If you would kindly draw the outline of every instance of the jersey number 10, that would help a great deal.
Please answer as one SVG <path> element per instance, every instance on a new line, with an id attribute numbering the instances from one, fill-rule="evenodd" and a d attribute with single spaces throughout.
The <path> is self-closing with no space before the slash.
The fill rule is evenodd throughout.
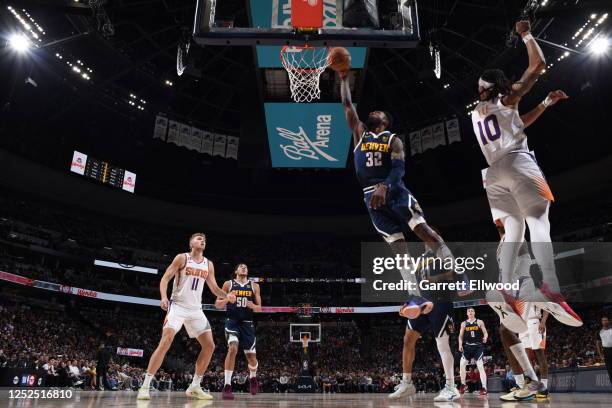
<path id="1" fill-rule="evenodd" d="M 501 136 L 501 132 L 497 117 L 493 114 L 491 114 L 482 121 L 477 122 L 481 140 L 483 145 L 486 145 L 489 141 L 493 141 L 497 140 Z M 484 136 L 486 132 L 486 137 Z"/>
<path id="2" fill-rule="evenodd" d="M 366 152 L 366 167 L 377 167 L 382 165 L 382 153 L 380 152 Z"/>

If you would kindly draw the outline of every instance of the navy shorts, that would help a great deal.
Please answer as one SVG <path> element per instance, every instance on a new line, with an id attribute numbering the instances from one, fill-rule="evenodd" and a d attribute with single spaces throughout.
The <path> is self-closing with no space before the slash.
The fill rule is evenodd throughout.
<path id="1" fill-rule="evenodd" d="M 422 334 L 430 327 L 435 337 L 443 337 L 445 333 L 449 335 L 453 330 L 453 321 L 451 315 L 453 308 L 452 303 L 444 302 L 439 303 L 434 303 L 434 307 L 430 313 L 421 315 L 415 319 L 408 319 L 407 324 L 407 328 L 414 330 Z"/>
<path id="2" fill-rule="evenodd" d="M 228 343 L 238 341 L 239 347 L 243 349 L 245 353 L 256 353 L 256 343 L 255 328 L 252 321 L 239 321 L 229 318 L 225 320 L 225 336 Z"/>
<path id="3" fill-rule="evenodd" d="M 405 186 L 399 186 L 393 187 L 388 191 L 385 205 L 377 209 L 370 208 L 370 200 L 377 186 L 372 186 L 364 188 L 364 201 L 374 227 L 381 236 L 388 242 L 392 242 L 400 239 L 404 239 L 404 234 L 417 225 L 424 222 L 423 211 L 415 198 Z"/>
<path id="4" fill-rule="evenodd" d="M 463 357 L 469 362 L 473 360 L 477 361 L 483 358 L 484 352 L 484 346 L 481 344 L 463 344 Z"/>

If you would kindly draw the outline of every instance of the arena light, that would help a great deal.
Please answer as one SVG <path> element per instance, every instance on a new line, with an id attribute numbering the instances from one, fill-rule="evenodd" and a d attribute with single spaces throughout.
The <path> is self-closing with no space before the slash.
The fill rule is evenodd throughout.
<path id="1" fill-rule="evenodd" d="M 169 86 L 173 86 L 173 82 L 169 81 L 170 80 L 165 80 L 165 85 Z"/>
<path id="2" fill-rule="evenodd" d="M 610 46 L 610 40 L 606 37 L 598 37 L 589 45 L 589 49 L 591 53 L 598 56 L 606 54 Z"/>
<path id="3" fill-rule="evenodd" d="M 29 39 L 23 34 L 14 34 L 9 37 L 9 46 L 14 50 L 20 53 L 25 53 L 31 47 L 31 43 Z"/>

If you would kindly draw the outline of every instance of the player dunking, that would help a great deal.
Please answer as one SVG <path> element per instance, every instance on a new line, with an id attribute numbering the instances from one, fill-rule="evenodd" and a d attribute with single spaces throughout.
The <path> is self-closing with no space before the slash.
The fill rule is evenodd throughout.
<path id="1" fill-rule="evenodd" d="M 483 396 L 487 395 L 487 375 L 484 366 L 483 355 L 484 357 L 484 345 L 487 341 L 488 337 L 488 333 L 485 325 L 483 321 L 475 317 L 475 309 L 471 307 L 467 309 L 467 319 L 461 323 L 458 341 L 459 345 L 459 351 L 463 353 L 460 362 L 460 377 L 461 383 L 459 391 L 462 395 L 466 389 L 466 366 L 473 360 L 475 361 L 479 372 L 481 383 L 480 395 Z"/>
<path id="2" fill-rule="evenodd" d="M 410 229 L 435 252 L 435 255 L 443 259 L 452 258 L 451 252 L 440 236 L 426 222 L 420 205 L 404 184 L 403 179 L 405 172 L 405 154 L 402 140 L 390 131 L 393 123 L 390 113 L 379 111 L 370 112 L 364 123 L 360 120 L 352 102 L 348 76 L 350 71 L 339 72 L 341 79 L 341 95 L 347 121 L 352 133 L 354 145 L 354 162 L 357 178 L 363 189 L 364 200 L 374 227 L 396 254 L 408 254 L 405 235 Z M 410 298 L 404 308 L 408 315 L 417 316 L 422 312 L 429 313 L 433 306 L 432 302 L 420 296 L 418 291 L 410 291 Z M 416 283 L 414 275 L 408 271 L 400 271 L 404 280 Z"/>
<path id="3" fill-rule="evenodd" d="M 225 383 L 222 394 L 222 399 L 234 400 L 231 381 L 239 344 L 243 350 L 248 363 L 250 383 L 250 391 L 253 396 L 258 393 L 257 371 L 258 363 L 256 356 L 256 340 L 253 319 L 253 312 L 261 312 L 261 303 L 260 288 L 258 284 L 248 279 L 248 266 L 242 263 L 237 265 L 234 271 L 236 278 L 224 283 L 223 290 L 236 296 L 236 303 L 228 303 L 228 299 L 218 298 L 215 303 L 216 308 L 227 307 L 227 315 L 225 323 L 225 334 L 228 344 L 228 351 L 225 361 Z"/>
<path id="4" fill-rule="evenodd" d="M 478 82 L 479 102 L 471 116 L 476 137 L 489 166 L 486 177 L 486 192 L 495 219 L 502 219 L 506 233 L 506 238 L 500 254 L 501 281 L 507 283 L 515 269 L 519 248 L 524 239 L 525 221 L 529 228 L 532 243 L 531 247 L 543 276 L 543 282 L 539 289 L 543 300 L 551 302 L 547 308 L 559 320 L 568 325 L 579 326 L 583 323 L 580 318 L 562 298 L 555 269 L 548 214 L 553 196 L 541 170 L 528 148 L 524 129 L 528 120 L 533 121 L 533 111 L 521 117 L 518 111 L 518 105 L 521 99 L 533 86 L 546 65 L 542 51 L 530 32 L 529 21 L 518 21 L 515 29 L 521 36 L 526 46 L 529 58 L 529 65 L 520 80 L 512 84 L 501 70 L 493 69 L 484 71 Z M 551 104 L 551 98 L 547 98 L 538 109 L 542 110 Z M 568 98 L 562 92 L 556 98 Z"/>
<path id="5" fill-rule="evenodd" d="M 206 236 L 202 233 L 195 233 L 189 238 L 190 252 L 176 255 L 160 281 L 161 308 L 167 311 L 160 342 L 150 359 L 143 384 L 138 393 L 137 400 L 150 400 L 149 390 L 151 381 L 161 365 L 165 356 L 171 345 L 175 335 L 184 325 L 190 338 L 196 338 L 201 346 L 201 350 L 196 361 L 195 371 L 191 385 L 186 390 L 187 396 L 203 399 L 213 399 L 212 395 L 203 391 L 200 385 L 201 380 L 209 364 L 215 347 L 209 322 L 202 310 L 202 293 L 205 282 L 214 294 L 220 298 L 235 302 L 236 296 L 223 291 L 218 287 L 215 277 L 213 263 L 202 255 L 206 246 Z M 170 302 L 167 297 L 167 291 L 168 283 L 174 278 Z"/>

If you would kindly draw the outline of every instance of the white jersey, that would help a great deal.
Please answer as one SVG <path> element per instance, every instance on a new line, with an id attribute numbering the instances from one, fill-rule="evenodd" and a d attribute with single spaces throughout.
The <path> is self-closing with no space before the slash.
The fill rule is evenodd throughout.
<path id="1" fill-rule="evenodd" d="M 483 153 L 489 165 L 491 165 L 511 152 L 529 152 L 526 136 L 524 132 L 525 127 L 517 109 L 503 105 L 500 98 L 496 98 L 491 101 L 482 101 L 477 105 L 472 114 L 472 119 L 474 131 Z"/>
<path id="2" fill-rule="evenodd" d="M 202 293 L 209 271 L 207 258 L 205 258 L 199 263 L 192 258 L 189 253 L 185 253 L 186 262 L 184 267 L 178 271 L 174 278 L 173 287 L 171 298 L 172 302 L 182 307 L 189 309 L 202 309 Z"/>

